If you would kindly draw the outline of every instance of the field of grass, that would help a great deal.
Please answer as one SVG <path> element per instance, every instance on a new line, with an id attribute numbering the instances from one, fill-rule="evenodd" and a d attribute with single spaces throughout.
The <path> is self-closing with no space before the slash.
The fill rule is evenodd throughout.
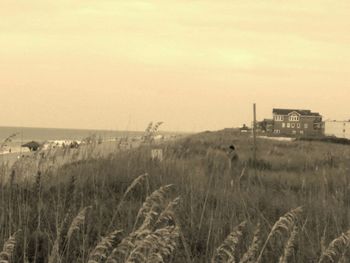
<path id="1" fill-rule="evenodd" d="M 258 139 L 256 164 L 252 160 L 252 140 L 247 134 L 243 135 L 231 130 L 198 134 L 156 146 L 163 149 L 164 158 L 161 162 L 150 159 L 150 145 L 114 154 L 107 157 L 82 160 L 52 169 L 43 169 L 44 165 L 39 165 L 32 169 L 33 177 L 21 178 L 21 171 L 27 170 L 25 165 L 14 171 L 2 169 L 0 205 L 0 246 L 4 244 L 4 251 L 0 255 L 0 262 L 163 262 L 183 263 L 196 262 L 350 262 L 348 255 L 350 235 L 347 231 L 350 227 L 350 146 L 345 145 L 308 141 L 281 142 Z M 230 144 L 235 144 L 240 158 L 230 166 L 225 151 Z M 5 181 L 5 173 L 11 175 Z"/>

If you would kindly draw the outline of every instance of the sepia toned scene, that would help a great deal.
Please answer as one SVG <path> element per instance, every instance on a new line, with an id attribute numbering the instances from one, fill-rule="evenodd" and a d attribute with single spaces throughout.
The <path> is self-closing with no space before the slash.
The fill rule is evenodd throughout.
<path id="1" fill-rule="evenodd" d="M 85 0 L 67 1 L 36 0 L 28 1 L 0 0 L 0 263 L 314 263 L 350 263 L 350 2 L 346 0 L 279 1 L 275 0 Z"/>

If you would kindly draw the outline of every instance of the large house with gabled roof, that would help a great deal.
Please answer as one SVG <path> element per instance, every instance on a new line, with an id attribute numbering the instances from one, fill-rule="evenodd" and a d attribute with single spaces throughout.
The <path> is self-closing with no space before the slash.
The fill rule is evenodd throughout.
<path id="1" fill-rule="evenodd" d="M 276 135 L 287 136 L 318 136 L 323 134 L 322 121 L 322 116 L 318 113 L 310 110 L 292 109 L 287 109 L 273 108 L 273 128 L 272 132 Z"/>

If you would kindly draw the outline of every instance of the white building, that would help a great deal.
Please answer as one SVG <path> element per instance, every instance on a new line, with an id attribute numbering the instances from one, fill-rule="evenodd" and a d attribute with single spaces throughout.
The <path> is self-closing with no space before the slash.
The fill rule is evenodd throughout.
<path id="1" fill-rule="evenodd" d="M 326 120 L 324 123 L 324 131 L 326 136 L 335 136 L 339 138 L 345 138 L 350 139 L 350 120 L 348 121 L 342 121 L 330 120 Z"/>

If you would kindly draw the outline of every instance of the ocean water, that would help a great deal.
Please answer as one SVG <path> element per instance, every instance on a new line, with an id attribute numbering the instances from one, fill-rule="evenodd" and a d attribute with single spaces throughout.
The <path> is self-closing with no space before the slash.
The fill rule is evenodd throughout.
<path id="1" fill-rule="evenodd" d="M 8 143 L 7 142 L 7 146 L 0 150 L 0 152 L 8 152 L 10 148 L 12 152 L 18 151 L 21 145 L 31 141 L 36 141 L 40 143 L 51 141 L 71 141 L 75 140 L 80 141 L 85 138 L 94 135 L 98 138 L 102 138 L 103 141 L 111 140 L 122 137 L 130 137 L 141 136 L 144 132 L 126 131 L 95 130 L 77 129 L 69 129 L 47 128 L 39 128 L 17 127 L 0 127 L 0 144 L 2 144 L 6 138 L 13 134 L 16 134 L 16 136 L 12 138 L 12 142 Z"/>

